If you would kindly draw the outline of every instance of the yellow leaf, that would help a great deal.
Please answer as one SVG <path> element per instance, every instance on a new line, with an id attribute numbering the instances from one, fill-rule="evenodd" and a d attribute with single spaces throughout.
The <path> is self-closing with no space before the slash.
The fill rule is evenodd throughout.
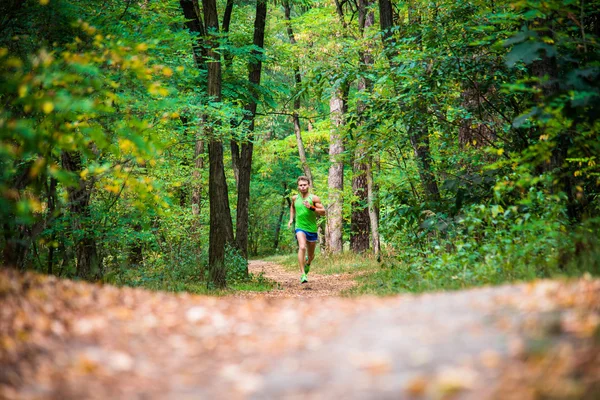
<path id="1" fill-rule="evenodd" d="M 106 191 L 117 194 L 120 190 L 120 187 L 117 185 L 106 185 L 104 188 Z"/>
<path id="2" fill-rule="evenodd" d="M 504 149 L 502 148 L 501 148 L 497 150 L 497 154 L 500 155 L 502 155 L 504 153 Z"/>
<path id="3" fill-rule="evenodd" d="M 18 89 L 18 93 L 20 98 L 24 98 L 28 91 L 28 89 L 26 85 L 25 85 L 20 85 Z"/>
<path id="4" fill-rule="evenodd" d="M 163 75 L 167 77 L 171 77 L 173 75 L 173 71 L 172 69 L 168 67 L 164 67 L 162 71 Z"/>
<path id="5" fill-rule="evenodd" d="M 45 101 L 42 106 L 42 109 L 44 113 L 49 114 L 54 110 L 54 104 L 50 101 Z"/>
<path id="6" fill-rule="evenodd" d="M 144 51 L 148 49 L 148 45 L 144 43 L 141 43 L 136 46 L 136 50 L 140 51 Z"/>
<path id="7" fill-rule="evenodd" d="M 134 149 L 135 147 L 134 143 L 128 139 L 120 139 L 119 142 L 119 146 L 122 151 L 127 152 L 128 152 Z"/>
<path id="8" fill-rule="evenodd" d="M 39 2 L 40 4 L 45 6 L 46 5 L 49 3 L 49 0 L 39 0 Z"/>

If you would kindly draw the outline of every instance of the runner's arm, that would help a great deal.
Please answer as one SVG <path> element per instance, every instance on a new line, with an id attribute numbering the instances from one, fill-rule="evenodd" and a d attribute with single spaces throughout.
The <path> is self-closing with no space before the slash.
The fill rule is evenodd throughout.
<path id="1" fill-rule="evenodd" d="M 326 215 L 326 211 L 319 197 L 314 195 L 313 196 L 312 200 L 315 208 L 313 211 L 317 213 L 320 216 L 324 216 Z"/>
<path id="2" fill-rule="evenodd" d="M 288 224 L 288 228 L 291 228 L 294 221 L 295 215 L 295 207 L 294 205 L 296 200 L 296 196 L 295 194 L 292 198 L 290 209 L 290 219 Z"/>

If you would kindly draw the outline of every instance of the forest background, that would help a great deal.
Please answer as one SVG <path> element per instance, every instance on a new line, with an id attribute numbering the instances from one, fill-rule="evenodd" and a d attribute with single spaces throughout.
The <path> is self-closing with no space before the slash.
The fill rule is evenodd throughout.
<path id="1" fill-rule="evenodd" d="M 296 242 L 286 227 L 289 202 L 299 174 L 308 175 L 328 210 L 322 228 L 321 257 L 335 263 L 377 265 L 362 284 L 366 291 L 381 293 L 462 287 L 565 274 L 599 273 L 600 149 L 600 5 L 598 1 L 422 1 L 316 0 L 272 2 L 259 1 L 171 0 L 116 1 L 6 0 L 0 6 L 0 200 L 2 265 L 61 276 L 158 289 L 198 291 L 226 287 L 259 289 L 269 284 L 247 273 L 247 257 L 283 254 L 293 263 Z"/>

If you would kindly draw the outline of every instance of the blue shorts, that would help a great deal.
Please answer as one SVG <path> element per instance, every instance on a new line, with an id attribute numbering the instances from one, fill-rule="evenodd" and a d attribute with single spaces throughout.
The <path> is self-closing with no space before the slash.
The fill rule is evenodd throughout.
<path id="1" fill-rule="evenodd" d="M 295 229 L 295 233 L 301 232 L 305 235 L 308 242 L 317 242 L 318 240 L 318 235 L 315 231 L 315 233 L 305 231 L 301 229 Z"/>

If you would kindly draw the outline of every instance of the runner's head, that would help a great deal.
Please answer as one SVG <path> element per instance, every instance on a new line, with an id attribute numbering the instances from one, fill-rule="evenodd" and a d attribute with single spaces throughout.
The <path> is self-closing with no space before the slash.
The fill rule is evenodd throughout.
<path id="1" fill-rule="evenodd" d="M 308 177 L 304 176 L 299 176 L 297 180 L 298 188 L 298 189 L 301 193 L 305 193 L 308 192 L 310 185 L 310 181 Z"/>

